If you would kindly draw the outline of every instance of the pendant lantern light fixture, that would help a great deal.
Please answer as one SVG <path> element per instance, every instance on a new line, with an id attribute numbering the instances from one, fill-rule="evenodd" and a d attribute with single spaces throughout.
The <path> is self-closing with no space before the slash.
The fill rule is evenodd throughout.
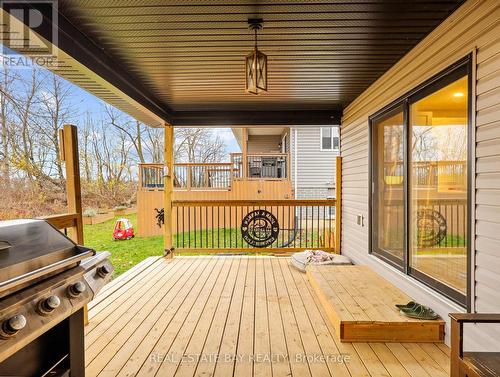
<path id="1" fill-rule="evenodd" d="M 257 41 L 257 32 L 262 29 L 263 19 L 248 19 L 249 28 L 254 31 L 254 50 L 246 56 L 245 61 L 246 87 L 246 92 L 257 95 L 267 91 L 267 55 L 258 50 Z"/>

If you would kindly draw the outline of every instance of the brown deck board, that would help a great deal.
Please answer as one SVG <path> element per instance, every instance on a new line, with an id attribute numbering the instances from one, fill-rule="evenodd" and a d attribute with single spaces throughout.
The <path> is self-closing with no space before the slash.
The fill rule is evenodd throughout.
<path id="1" fill-rule="evenodd" d="M 86 376 L 197 376 L 201 375 L 240 376 L 336 376 L 342 377 L 383 376 L 446 376 L 449 369 L 448 348 L 442 344 L 390 343 L 342 343 L 337 339 L 335 330 L 306 276 L 290 266 L 286 258 L 264 257 L 176 257 L 170 260 L 159 257 L 136 269 L 106 291 L 90 309 L 90 323 L 86 330 Z M 347 357 L 347 361 L 339 363 L 335 358 L 342 354 Z M 355 288 L 344 285 L 344 292 L 351 292 Z M 364 308 L 368 303 L 360 302 L 359 307 Z M 160 354 L 164 356 L 163 360 L 154 359 Z"/>

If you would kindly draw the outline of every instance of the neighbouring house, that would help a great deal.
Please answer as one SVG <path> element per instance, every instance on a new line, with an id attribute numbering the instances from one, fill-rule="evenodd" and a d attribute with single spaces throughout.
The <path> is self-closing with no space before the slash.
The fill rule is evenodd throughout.
<path id="1" fill-rule="evenodd" d="M 276 199 L 330 199 L 335 197 L 335 171 L 336 158 L 339 154 L 339 140 L 338 125 L 329 127 L 282 127 L 260 128 L 232 128 L 233 133 L 241 149 L 241 153 L 231 153 L 227 162 L 217 163 L 174 163 L 174 200 L 215 200 Z M 163 229 L 157 224 L 157 210 L 163 207 L 163 168 L 161 164 L 140 164 L 139 172 L 138 209 L 138 236 L 160 235 Z M 334 217 L 334 207 L 330 207 L 328 216 Z"/>
<path id="2" fill-rule="evenodd" d="M 248 153 L 275 152 L 283 153 L 289 155 L 290 174 L 294 195 L 298 199 L 321 199 L 334 197 L 335 181 L 335 168 L 336 158 L 340 153 L 339 130 L 338 126 L 312 127 L 301 127 L 297 126 L 284 128 L 249 128 L 245 131 L 241 128 L 233 128 L 233 132 L 242 150 L 244 150 L 246 142 Z"/>

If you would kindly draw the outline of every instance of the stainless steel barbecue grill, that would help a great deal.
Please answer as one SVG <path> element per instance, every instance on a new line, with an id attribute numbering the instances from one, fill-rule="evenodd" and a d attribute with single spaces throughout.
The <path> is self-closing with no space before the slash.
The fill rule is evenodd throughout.
<path id="1" fill-rule="evenodd" d="M 97 253 L 93 250 L 76 244 L 44 220 L 14 220 L 0 222 L 0 376 L 57 376 L 61 375 L 84 376 L 83 317 L 83 308 L 111 278 L 113 268 L 108 259 L 110 253 Z"/>

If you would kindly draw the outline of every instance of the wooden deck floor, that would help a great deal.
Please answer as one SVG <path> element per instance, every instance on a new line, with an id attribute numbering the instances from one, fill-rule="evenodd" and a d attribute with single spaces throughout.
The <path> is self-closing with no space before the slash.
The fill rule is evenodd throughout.
<path id="1" fill-rule="evenodd" d="M 107 286 L 89 306 L 89 323 L 86 328 L 86 371 L 88 376 L 213 376 L 387 376 L 444 377 L 449 375 L 449 350 L 444 344 L 388 343 L 341 343 L 333 336 L 334 332 L 305 275 L 290 267 L 287 258 L 263 257 L 176 257 L 171 261 L 160 258 L 150 258 Z"/>

